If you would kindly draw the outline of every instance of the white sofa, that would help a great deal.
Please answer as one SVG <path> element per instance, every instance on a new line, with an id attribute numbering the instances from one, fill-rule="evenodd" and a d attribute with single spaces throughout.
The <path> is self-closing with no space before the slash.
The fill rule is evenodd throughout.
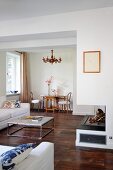
<path id="1" fill-rule="evenodd" d="M 37 147 L 32 150 L 26 159 L 25 159 L 21 162 L 15 166 L 13 170 L 54 170 L 54 144 L 49 142 L 44 142 L 40 143 Z M 14 147 L 0 145 L 0 155 L 6 151 L 11 149 Z M 0 163 L 0 170 L 2 170 L 2 166 Z"/>
<path id="2" fill-rule="evenodd" d="M 19 117 L 30 115 L 30 104 L 28 103 L 21 103 L 20 106 L 21 104 L 20 108 L 6 109 L 2 108 L 4 100 L 5 102 L 6 100 L 5 96 L 1 96 L 3 97 L 0 97 L 0 130 L 6 127 L 7 127 L 7 122 Z"/>

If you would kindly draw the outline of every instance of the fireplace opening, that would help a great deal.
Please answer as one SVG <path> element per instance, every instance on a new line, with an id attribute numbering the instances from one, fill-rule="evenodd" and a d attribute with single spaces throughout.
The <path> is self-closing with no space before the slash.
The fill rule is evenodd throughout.
<path id="1" fill-rule="evenodd" d="M 85 116 L 85 117 L 81 124 L 81 128 L 87 130 L 94 130 L 101 131 L 105 131 L 106 119 L 106 106 L 102 106 L 102 105 L 100 106 L 94 106 L 94 115 L 92 116 Z"/>

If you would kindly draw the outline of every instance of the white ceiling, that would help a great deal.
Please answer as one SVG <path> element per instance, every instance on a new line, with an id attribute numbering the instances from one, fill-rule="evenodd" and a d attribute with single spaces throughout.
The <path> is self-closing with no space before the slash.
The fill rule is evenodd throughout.
<path id="1" fill-rule="evenodd" d="M 113 0 L 0 0 L 0 21 L 2 21 L 15 20 L 41 16 L 48 15 L 63 13 L 75 11 L 79 10 L 83 10 L 99 8 L 109 7 L 113 6 Z M 0 37 L 0 43 L 5 43 L 19 41 L 24 41 L 42 39 L 40 40 L 47 39 L 70 38 L 75 37 L 76 39 L 76 32 L 74 31 L 66 31 L 64 32 L 60 32 L 43 34 L 27 35 L 11 36 L 5 37 Z M 21 50 L 28 51 L 35 51 L 40 49 L 42 48 L 36 47 L 29 48 L 31 47 L 24 49 Z M 45 49 L 49 48 L 49 49 L 53 47 L 45 47 Z M 44 50 L 44 46 L 42 49 Z"/>
<path id="2" fill-rule="evenodd" d="M 54 14 L 61 13 L 71 12 L 73 11 L 91 9 L 100 8 L 113 6 L 113 0 L 0 0 L 0 21 L 9 20 L 15 20 L 25 18 L 41 16 Z"/>

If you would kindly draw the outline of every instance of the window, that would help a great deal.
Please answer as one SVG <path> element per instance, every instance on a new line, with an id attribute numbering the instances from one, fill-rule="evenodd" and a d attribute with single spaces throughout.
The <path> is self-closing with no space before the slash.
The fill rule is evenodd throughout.
<path id="1" fill-rule="evenodd" d="M 6 54 L 6 94 L 17 93 L 17 92 L 20 93 L 20 55 L 16 53 L 8 52 Z"/>

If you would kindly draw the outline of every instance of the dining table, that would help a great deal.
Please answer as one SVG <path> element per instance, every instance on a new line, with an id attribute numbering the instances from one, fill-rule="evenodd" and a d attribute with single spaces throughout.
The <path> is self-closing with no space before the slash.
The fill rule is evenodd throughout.
<path id="1" fill-rule="evenodd" d="M 59 100 L 66 100 L 66 97 L 68 96 L 62 95 L 46 95 L 44 96 L 43 97 L 43 110 L 47 111 L 45 112 L 49 111 L 53 111 L 54 113 L 55 110 L 59 110 L 59 108 L 58 104 Z"/>

